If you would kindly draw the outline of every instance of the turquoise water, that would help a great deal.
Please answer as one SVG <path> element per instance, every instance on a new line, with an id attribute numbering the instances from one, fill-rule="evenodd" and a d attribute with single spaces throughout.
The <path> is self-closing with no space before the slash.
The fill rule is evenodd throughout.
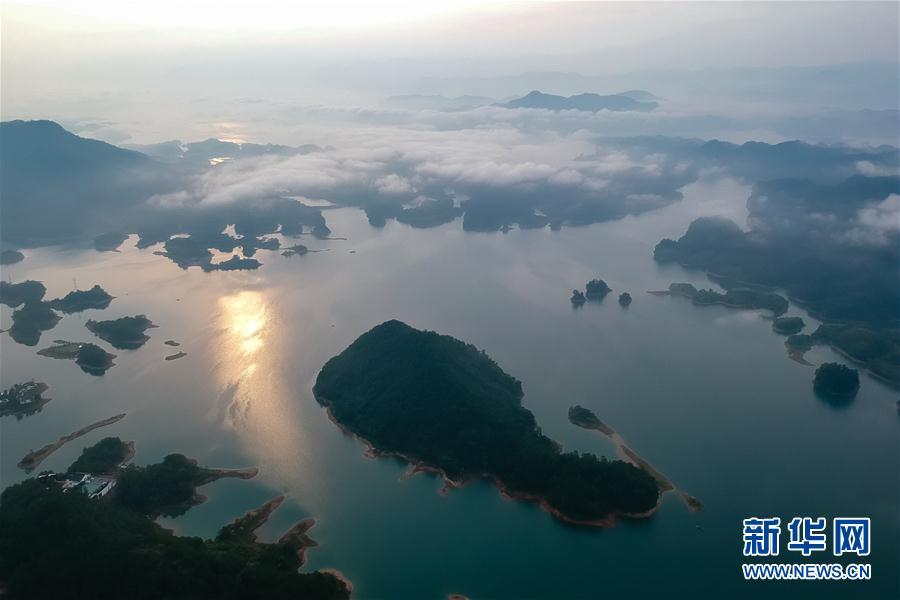
<path id="1" fill-rule="evenodd" d="M 55 452 L 40 468 L 64 469 L 84 447 L 109 434 L 138 442 L 137 463 L 148 463 L 176 450 L 212 466 L 260 466 L 260 475 L 252 481 L 224 480 L 202 488 L 209 501 L 164 524 L 186 535 L 212 536 L 221 525 L 279 493 L 288 497 L 260 536 L 271 540 L 302 516 L 317 518 L 307 569 L 338 568 L 354 582 L 356 598 L 442 598 L 456 592 L 479 598 L 637 598 L 669 593 L 699 597 L 898 597 L 898 437 L 897 392 L 866 376 L 853 404 L 836 409 L 813 396 L 812 368 L 791 361 L 763 313 L 691 305 L 687 300 L 644 294 L 678 280 L 708 285 L 702 274 L 654 264 L 651 250 L 660 237 L 677 237 L 698 214 L 724 214 L 742 222 L 747 189 L 725 179 L 689 185 L 684 202 L 644 216 L 582 228 L 485 234 L 465 233 L 458 222 L 423 231 L 395 223 L 373 230 L 357 209 L 326 210 L 329 227 L 344 240 L 301 240 L 318 253 L 288 258 L 262 251 L 259 271 L 206 273 L 183 270 L 129 241 L 118 254 L 55 247 L 30 251 L 25 262 L 4 268 L 3 278 L 43 280 L 53 297 L 98 283 L 117 297 L 108 309 L 67 316 L 32 349 L 0 337 L 3 387 L 30 377 L 49 383 L 52 400 L 38 416 L 0 421 L 0 478 L 4 487 L 25 477 L 14 465 L 29 450 L 118 411 L 129 414 L 122 422 L 93 432 Z M 311 397 L 311 386 L 321 365 L 365 331 L 390 317 L 457 337 L 486 350 L 506 371 L 523 381 L 525 402 L 547 434 L 572 449 L 615 455 L 606 437 L 571 426 L 565 414 L 572 403 L 587 406 L 681 488 L 703 500 L 704 511 L 691 514 L 678 497 L 668 495 L 656 517 L 600 531 L 562 525 L 535 506 L 504 500 L 491 485 L 477 482 L 441 497 L 441 481 L 430 475 L 403 476 L 407 468 L 396 460 L 368 460 L 360 443 L 341 434 Z M 873 520 L 872 582 L 746 584 L 741 578 L 741 519 L 754 516 L 870 516 Z M 158 325 L 145 347 L 135 351 L 114 350 L 116 366 L 99 378 L 82 373 L 74 363 L 35 355 L 53 339 L 92 340 L 84 320 L 145 313 Z M 573 310 L 568 295 L 593 277 L 603 277 L 614 291 L 604 302 Z M 807 356 L 813 364 L 841 358 L 819 347 Z M 634 304 L 623 310 L 615 300 L 622 290 L 632 293 Z M 815 328 L 815 321 L 793 305 L 790 310 Z M 189 355 L 175 362 L 162 359 L 180 349 Z M 0 325 L 9 327 L 11 311 L 3 306 Z M 782 561 L 800 562 L 800 556 L 782 551 Z M 178 350 L 162 344 L 167 338 L 183 343 Z"/>

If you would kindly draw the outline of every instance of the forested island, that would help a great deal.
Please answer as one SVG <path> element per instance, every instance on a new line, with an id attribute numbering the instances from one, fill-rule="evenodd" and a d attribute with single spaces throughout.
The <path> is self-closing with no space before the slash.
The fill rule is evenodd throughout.
<path id="1" fill-rule="evenodd" d="M 308 248 L 304 245 L 300 244 L 296 244 L 286 248 L 281 252 L 282 256 L 288 257 L 293 256 L 303 256 L 309 252 Z"/>
<path id="2" fill-rule="evenodd" d="M 491 358 L 471 345 L 446 335 L 415 329 L 397 320 L 383 323 L 361 336 L 339 355 L 328 361 L 319 373 L 313 391 L 318 402 L 327 408 L 336 424 L 366 440 L 376 453 L 398 455 L 422 467 L 438 470 L 450 486 L 484 477 L 496 483 L 503 493 L 518 499 L 537 501 L 552 515 L 571 523 L 599 526 L 611 525 L 617 515 L 645 516 L 653 513 L 661 494 L 654 477 L 628 463 L 575 452 L 562 453 L 559 444 L 542 434 L 531 412 L 520 405 L 523 394 L 521 383 L 503 371 Z"/>
<path id="3" fill-rule="evenodd" d="M 859 378 L 858 371 L 837 363 L 824 363 L 816 370 L 813 382 L 815 392 L 819 395 L 829 399 L 846 400 L 852 399 L 859 390 Z"/>
<path id="4" fill-rule="evenodd" d="M 22 384 L 16 384 L 5 390 L 0 391 L 0 417 L 9 416 L 14 416 L 18 419 L 40 412 L 44 405 L 50 402 L 50 398 L 46 398 L 42 395 L 49 389 L 46 383 L 30 381 Z"/>
<path id="5" fill-rule="evenodd" d="M 784 335 L 794 335 L 800 333 L 805 326 L 804 320 L 800 317 L 779 317 L 774 319 L 773 324 L 773 332 Z"/>
<path id="6" fill-rule="evenodd" d="M 626 307 L 631 304 L 633 300 L 629 292 L 624 292 L 619 295 L 618 301 L 621 306 Z"/>
<path id="7" fill-rule="evenodd" d="M 39 301 L 29 301 L 13 312 L 12 317 L 13 323 L 9 330 L 10 337 L 16 342 L 28 346 L 36 346 L 43 332 L 54 328 L 61 318 L 50 307 L 47 302 Z"/>
<path id="8" fill-rule="evenodd" d="M 52 300 L 47 303 L 51 307 L 65 313 L 71 313 L 80 312 L 89 309 L 105 309 L 114 298 L 99 285 L 94 285 L 90 290 L 77 290 L 70 292 L 62 298 Z"/>
<path id="9" fill-rule="evenodd" d="M 115 320 L 101 321 L 89 320 L 84 324 L 90 331 L 103 340 L 108 342 L 114 347 L 120 349 L 137 349 L 150 339 L 145 333 L 147 329 L 156 327 L 144 314 L 131 317 L 123 317 Z"/>
<path id="10" fill-rule="evenodd" d="M 603 300 L 611 291 L 611 290 L 604 280 L 600 279 L 593 279 L 586 284 L 585 296 L 588 300 L 597 301 Z"/>
<path id="11" fill-rule="evenodd" d="M 17 263 L 22 261 L 25 257 L 21 252 L 14 250 L 5 250 L 0 253 L 0 265 L 9 265 Z"/>
<path id="12" fill-rule="evenodd" d="M 572 295 L 570 299 L 572 305 L 577 307 L 585 304 L 586 300 L 584 293 L 577 289 L 572 291 Z"/>
<path id="13" fill-rule="evenodd" d="M 46 293 L 46 289 L 42 282 L 31 280 L 27 280 L 19 283 L 12 283 L 4 281 L 0 281 L 0 303 L 5 304 L 11 308 L 15 308 L 25 303 L 40 302 Z"/>
<path id="14" fill-rule="evenodd" d="M 40 350 L 36 354 L 57 359 L 75 360 L 76 364 L 86 373 L 98 376 L 102 375 L 115 364 L 113 360 L 116 356 L 107 352 L 95 344 L 87 343 L 71 342 L 63 340 L 55 340 L 54 345 Z"/>
<path id="15" fill-rule="evenodd" d="M 215 270 L 227 271 L 234 270 L 250 270 L 259 268 L 262 264 L 258 260 L 250 258 L 242 258 L 235 255 L 227 260 L 217 263 L 211 264 L 206 270 L 210 271 Z"/>

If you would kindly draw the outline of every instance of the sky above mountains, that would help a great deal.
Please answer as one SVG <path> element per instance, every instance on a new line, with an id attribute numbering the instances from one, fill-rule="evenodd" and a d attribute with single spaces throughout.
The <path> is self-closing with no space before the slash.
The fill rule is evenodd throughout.
<path id="1" fill-rule="evenodd" d="M 664 97 L 662 133 L 689 132 L 697 123 L 673 127 L 668 121 L 701 115 L 757 120 L 820 114 L 824 111 L 897 110 L 898 5 L 894 3 L 708 3 L 408 2 L 250 3 L 195 1 L 124 2 L 33 0 L 4 2 L 2 20 L 2 118 L 50 118 L 112 142 L 150 143 L 168 139 L 237 138 L 298 144 L 308 140 L 278 137 L 285 123 L 328 121 L 321 106 L 356 111 L 340 118 L 369 122 L 411 120 L 404 115 L 363 113 L 357 108 L 383 110 L 385 98 L 402 94 L 479 95 L 504 102 L 535 89 L 565 96 L 583 93 L 611 94 L 642 88 Z M 803 127 L 778 132 L 751 122 L 749 129 L 769 130 L 769 140 L 809 136 Z M 870 130 L 885 130 L 884 115 L 863 115 Z M 646 133 L 617 123 L 611 126 L 613 133 Z M 491 114 L 476 120 L 496 121 Z"/>

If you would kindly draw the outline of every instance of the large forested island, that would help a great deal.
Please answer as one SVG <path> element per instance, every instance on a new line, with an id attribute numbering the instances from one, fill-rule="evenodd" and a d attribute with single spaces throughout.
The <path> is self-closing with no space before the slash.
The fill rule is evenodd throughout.
<path id="1" fill-rule="evenodd" d="M 394 454 L 427 468 L 438 469 L 450 485 L 485 476 L 495 482 L 504 493 L 516 498 L 539 501 L 544 508 L 564 521 L 588 525 L 609 525 L 617 515 L 645 515 L 653 512 L 661 493 L 652 476 L 624 462 L 576 452 L 563 453 L 557 443 L 541 433 L 532 413 L 521 405 L 523 393 L 521 383 L 506 373 L 481 350 L 449 336 L 415 329 L 399 321 L 387 321 L 362 335 L 342 353 L 328 361 L 319 374 L 314 389 L 315 396 L 339 425 L 367 441 L 376 453 Z"/>

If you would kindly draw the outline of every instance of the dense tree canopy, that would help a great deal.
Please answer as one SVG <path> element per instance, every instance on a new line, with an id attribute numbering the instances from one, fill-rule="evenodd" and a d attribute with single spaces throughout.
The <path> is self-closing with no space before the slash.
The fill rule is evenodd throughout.
<path id="1" fill-rule="evenodd" d="M 498 478 L 510 492 L 540 497 L 565 516 L 577 520 L 596 520 L 615 513 L 639 513 L 654 507 L 660 491 L 652 477 L 627 463 L 575 452 L 562 453 L 557 443 L 542 434 L 531 412 L 521 406 L 522 384 L 507 374 L 482 351 L 449 336 L 418 330 L 398 321 L 388 321 L 367 332 L 321 369 L 314 390 L 319 402 L 330 408 L 336 420 L 384 451 L 396 452 L 438 467 L 457 480 L 490 475 Z"/>

